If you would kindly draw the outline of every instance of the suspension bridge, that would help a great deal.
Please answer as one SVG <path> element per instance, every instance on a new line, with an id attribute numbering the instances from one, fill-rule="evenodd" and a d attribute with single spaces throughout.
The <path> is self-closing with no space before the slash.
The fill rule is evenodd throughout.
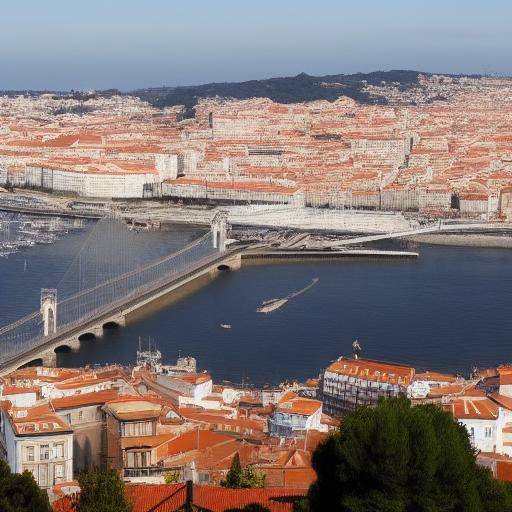
<path id="1" fill-rule="evenodd" d="M 126 316 L 200 276 L 228 268 L 238 268 L 241 264 L 242 254 L 249 246 L 239 244 L 227 247 L 228 214 L 219 210 L 212 219 L 209 231 L 181 248 L 150 257 L 141 258 L 133 239 L 126 238 L 126 221 L 113 217 L 99 219 L 56 287 L 42 289 L 38 308 L 17 321 L 0 328 L 0 376 L 29 363 L 51 366 L 56 363 L 56 351 L 65 348 L 78 348 L 81 340 L 102 336 L 104 329 L 125 325 Z M 482 231 L 491 228 L 497 230 L 507 226 L 472 223 L 445 224 L 439 223 L 405 230 L 354 237 L 331 243 L 333 249 L 341 249 L 345 246 L 392 238 L 400 238 L 422 233 Z M 295 237 L 289 241 L 290 248 L 303 240 L 304 234 L 297 230 Z M 269 250 L 271 240 L 267 240 L 263 243 L 252 245 L 252 249 Z M 286 247 L 286 239 L 279 244 Z"/>
<path id="2" fill-rule="evenodd" d="M 120 220 L 108 218 L 98 221 L 75 258 L 56 287 L 42 289 L 39 309 L 0 329 L 0 374 L 5 374 L 26 364 L 37 363 L 50 366 L 55 364 L 57 349 L 78 347 L 81 340 L 102 335 L 104 329 L 124 325 L 127 315 L 202 275 L 240 265 L 240 256 L 244 246 L 227 247 L 227 216 L 219 211 L 211 222 L 211 230 L 180 249 L 151 260 L 134 258 L 131 247 L 123 246 L 119 228 Z"/>

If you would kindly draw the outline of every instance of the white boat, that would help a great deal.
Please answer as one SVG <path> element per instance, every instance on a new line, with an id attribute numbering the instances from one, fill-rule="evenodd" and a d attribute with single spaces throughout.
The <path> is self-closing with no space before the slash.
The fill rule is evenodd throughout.
<path id="1" fill-rule="evenodd" d="M 220 327 L 224 329 L 231 329 L 231 324 L 220 324 Z"/>

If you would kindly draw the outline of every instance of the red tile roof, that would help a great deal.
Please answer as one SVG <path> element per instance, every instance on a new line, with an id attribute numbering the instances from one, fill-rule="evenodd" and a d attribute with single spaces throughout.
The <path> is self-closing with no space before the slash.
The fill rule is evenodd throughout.
<path id="1" fill-rule="evenodd" d="M 306 416 L 311 416 L 320 410 L 322 406 L 321 402 L 317 400 L 300 397 L 292 392 L 288 392 L 280 399 L 276 407 L 277 411 L 290 414 L 294 414 Z"/>
<path id="2" fill-rule="evenodd" d="M 487 397 L 459 397 L 452 400 L 450 403 L 443 406 L 446 410 L 452 413 L 455 418 L 460 419 L 469 419 L 492 420 L 496 419 L 498 415 L 498 405 Z"/>
<path id="3" fill-rule="evenodd" d="M 288 488 L 236 489 L 197 485 L 193 485 L 193 504 L 197 507 L 213 512 L 222 512 L 230 508 L 241 508 L 253 503 L 258 503 L 266 507 L 272 512 L 293 512 L 293 503 L 296 499 L 306 495 L 307 489 Z M 133 504 L 133 512 L 174 512 L 182 509 L 186 499 L 186 484 L 156 485 L 149 485 L 145 484 L 135 485 L 126 485 L 126 493 Z M 72 512 L 73 499 L 69 498 L 62 498 L 54 503 L 53 508 L 54 512 Z"/>
<path id="4" fill-rule="evenodd" d="M 403 365 L 372 360 L 362 359 L 351 359 L 341 358 L 328 366 L 327 371 L 371 381 L 388 382 L 405 386 L 410 384 L 415 374 L 414 368 Z"/>
<path id="5" fill-rule="evenodd" d="M 54 410 L 58 410 L 70 408 L 104 404 L 109 401 L 115 400 L 119 395 L 118 390 L 106 390 L 102 391 L 82 394 L 78 394 L 60 398 L 51 399 L 51 404 Z"/>

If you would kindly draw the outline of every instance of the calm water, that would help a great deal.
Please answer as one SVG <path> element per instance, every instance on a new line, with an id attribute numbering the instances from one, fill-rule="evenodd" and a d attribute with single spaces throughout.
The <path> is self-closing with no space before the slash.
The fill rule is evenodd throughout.
<path id="1" fill-rule="evenodd" d="M 341 354 L 349 354 L 353 339 L 359 339 L 366 357 L 410 363 L 420 368 L 467 373 L 473 365 L 485 366 L 512 361 L 512 251 L 497 249 L 461 248 L 422 245 L 419 249 L 421 257 L 416 261 L 368 260 L 361 259 L 248 266 L 184 291 L 181 296 L 130 319 L 125 328 L 107 334 L 101 339 L 82 343 L 80 351 L 59 355 L 59 364 L 67 366 L 112 362 L 130 363 L 134 361 L 139 336 L 150 337 L 156 340 L 166 362 L 174 361 L 179 352 L 196 356 L 201 367 L 211 370 L 216 380 L 227 379 L 239 381 L 246 376 L 256 383 L 279 382 L 287 378 L 303 379 L 315 375 L 333 359 Z M 0 262 L 0 325 L 37 306 L 40 287 L 53 285 L 65 271 L 87 233 L 72 233 L 54 245 L 31 248 Z M 180 246 L 198 234 L 189 233 L 147 233 L 137 239 L 137 245 L 156 254 L 169 248 Z M 305 286 L 314 277 L 320 277 L 319 283 L 306 293 L 294 299 L 281 309 L 269 315 L 257 314 L 256 309 L 263 300 L 286 295 Z M 231 323 L 232 330 L 221 329 L 221 323 Z"/>

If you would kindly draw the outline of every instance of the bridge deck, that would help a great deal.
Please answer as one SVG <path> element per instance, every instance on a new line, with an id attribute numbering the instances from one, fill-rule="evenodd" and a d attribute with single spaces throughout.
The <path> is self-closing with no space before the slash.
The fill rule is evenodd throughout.
<path id="1" fill-rule="evenodd" d="M 4 374 L 30 361 L 39 357 L 41 353 L 65 343 L 68 340 L 92 329 L 99 324 L 103 324 L 113 317 L 126 314 L 137 309 L 142 305 L 174 289 L 179 287 L 219 266 L 223 262 L 244 251 L 245 246 L 240 246 L 221 253 L 216 253 L 198 261 L 196 265 L 174 275 L 149 284 L 146 288 L 139 290 L 135 293 L 116 301 L 73 324 L 67 325 L 54 334 L 41 339 L 41 343 L 37 346 L 4 361 L 0 367 L 0 374 Z"/>

